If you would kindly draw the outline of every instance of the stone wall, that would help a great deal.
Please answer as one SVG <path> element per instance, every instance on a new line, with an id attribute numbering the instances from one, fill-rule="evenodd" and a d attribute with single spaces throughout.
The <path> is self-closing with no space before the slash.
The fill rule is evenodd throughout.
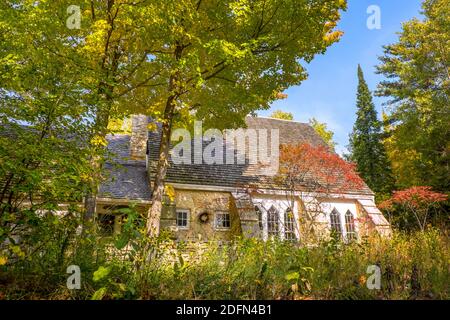
<path id="1" fill-rule="evenodd" d="M 130 150 L 130 156 L 132 160 L 142 160 L 146 159 L 146 154 L 148 135 L 148 117 L 144 115 L 132 115 L 131 122 L 131 127 Z"/>
<path id="2" fill-rule="evenodd" d="M 173 205 L 165 205 L 164 209 L 161 216 L 161 229 L 171 230 L 174 238 L 178 240 L 191 240 L 210 241 L 214 240 L 223 241 L 227 241 L 232 240 L 234 236 L 241 234 L 240 221 L 234 205 L 233 205 L 231 193 L 225 192 L 194 191 L 188 190 L 175 190 L 175 197 Z M 215 227 L 215 215 L 217 211 L 230 212 L 230 229 L 219 229 Z M 188 228 L 178 228 L 176 225 L 176 209 L 180 209 L 189 210 L 188 223 Z M 200 221 L 199 216 L 202 214 L 206 214 L 208 218 L 205 222 Z"/>
<path id="3" fill-rule="evenodd" d="M 170 230 L 173 240 L 179 240 L 203 242 L 208 241 L 227 241 L 232 240 L 237 236 L 262 238 L 263 234 L 260 228 L 259 218 L 252 201 L 256 201 L 264 199 L 274 200 L 278 198 L 273 195 L 252 195 L 241 193 L 202 191 L 179 189 L 175 189 L 175 196 L 172 204 L 163 206 L 160 223 L 161 229 Z M 295 197 L 294 211 L 298 213 L 294 216 L 297 224 L 301 243 L 313 243 L 329 237 L 330 233 L 328 211 L 335 207 L 342 212 L 350 208 L 355 214 L 358 235 L 359 239 L 374 232 L 384 235 L 389 235 L 389 225 L 381 231 L 373 222 L 359 200 L 353 199 L 321 199 L 320 205 L 327 203 L 329 208 L 318 213 L 314 222 L 308 221 L 305 214 L 308 207 L 309 211 L 317 206 L 306 205 L 312 201 L 301 201 L 299 197 Z M 215 216 L 216 212 L 230 212 L 230 229 L 215 228 Z M 189 210 L 188 228 L 177 228 L 176 223 L 176 209 Z M 104 205 L 96 207 L 99 214 L 104 213 L 111 214 L 117 204 Z M 140 213 L 146 216 L 149 205 L 141 205 L 136 206 Z M 199 216 L 207 213 L 208 219 L 204 222 L 200 221 Z M 114 232 L 120 232 L 117 224 Z M 283 197 L 278 197 L 279 201 L 283 200 Z"/>

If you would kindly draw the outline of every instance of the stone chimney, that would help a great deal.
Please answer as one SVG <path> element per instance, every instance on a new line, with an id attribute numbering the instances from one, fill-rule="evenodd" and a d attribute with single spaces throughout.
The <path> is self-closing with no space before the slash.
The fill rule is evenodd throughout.
<path id="1" fill-rule="evenodd" d="M 148 136 L 148 125 L 149 121 L 147 116 L 143 115 L 131 115 L 131 128 L 130 151 L 130 158 L 133 160 L 146 160 L 146 152 Z"/>

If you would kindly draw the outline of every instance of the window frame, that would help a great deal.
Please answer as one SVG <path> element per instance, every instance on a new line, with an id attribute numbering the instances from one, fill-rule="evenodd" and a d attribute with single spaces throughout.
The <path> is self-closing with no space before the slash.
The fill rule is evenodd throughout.
<path id="1" fill-rule="evenodd" d="M 266 220 L 267 226 L 266 224 L 267 231 L 267 235 L 268 239 L 273 239 L 271 238 L 277 237 L 281 239 L 283 236 L 282 237 L 283 232 L 282 227 L 280 212 L 273 204 L 267 211 L 266 216 Z M 271 219 L 271 214 L 275 214 L 275 220 Z M 275 228 L 271 228 L 273 229 L 272 231 L 270 227 L 269 229 L 271 223 L 273 223 Z"/>
<path id="2" fill-rule="evenodd" d="M 295 216 L 291 208 L 287 208 L 284 212 L 283 232 L 284 233 L 283 237 L 285 241 L 297 242 L 298 240 L 296 232 L 295 223 Z M 288 238 L 288 235 L 292 235 L 290 236 Z"/>
<path id="3" fill-rule="evenodd" d="M 355 214 L 350 209 L 346 209 L 344 213 L 340 212 L 335 206 L 329 214 L 329 219 L 330 235 L 336 230 L 332 227 L 338 222 L 340 231 L 335 233 L 339 236 L 339 240 L 343 241 L 347 243 L 358 240 L 358 230 L 357 225 L 355 222 Z M 348 223 L 348 217 L 352 217 L 351 224 L 351 231 L 348 230 L 349 221 Z M 337 217 L 337 221 L 333 222 L 333 216 Z M 352 235 L 350 239 L 349 237 L 350 233 Z"/>
<path id="4" fill-rule="evenodd" d="M 116 214 L 110 213 L 103 213 L 103 212 L 97 214 L 96 221 L 97 226 L 99 229 L 101 236 L 106 237 L 111 237 L 115 235 L 116 233 L 116 225 L 117 221 Z M 109 221 L 113 223 L 108 223 L 108 225 L 104 224 L 105 221 Z M 105 227 L 109 227 L 107 231 Z M 104 218 L 109 217 L 106 219 Z"/>
<path id="5" fill-rule="evenodd" d="M 344 236 L 341 213 L 335 208 L 333 208 L 329 214 L 330 230 L 331 235 L 336 234 L 339 238 L 340 239 L 344 239 Z"/>
<path id="6" fill-rule="evenodd" d="M 345 238 L 346 242 L 358 241 L 358 234 L 356 229 L 356 225 L 354 220 L 354 216 L 352 212 L 348 209 L 344 215 L 345 227 Z M 348 217 L 352 217 L 350 221 L 348 221 Z M 352 230 L 349 231 L 350 227 Z M 348 236 L 351 235 L 351 237 Z"/>
<path id="7" fill-rule="evenodd" d="M 176 208 L 175 213 L 175 224 L 178 229 L 184 230 L 188 230 L 190 227 L 190 210 L 188 209 L 180 208 Z M 178 218 L 178 214 L 180 213 L 186 213 L 186 226 L 179 226 L 178 223 L 179 219 Z"/>
<path id="8" fill-rule="evenodd" d="M 231 219 L 230 212 L 225 210 L 214 211 L 214 229 L 217 230 L 222 231 L 226 231 L 231 229 Z M 224 215 L 228 216 L 228 219 L 221 220 L 224 221 L 228 221 L 229 226 L 227 227 L 222 226 L 218 226 L 217 221 L 218 223 L 218 216 L 220 215 Z"/>
<path id="9" fill-rule="evenodd" d="M 282 200 L 265 200 L 259 199 L 254 203 L 255 211 L 258 215 L 258 226 L 261 232 L 262 238 L 265 241 L 275 238 L 273 232 L 269 234 L 269 210 L 275 210 L 277 217 L 276 225 L 278 226 L 278 230 L 276 238 L 282 241 L 288 241 L 297 242 L 299 241 L 297 207 L 295 202 L 292 209 L 290 205 L 286 205 L 286 202 Z M 288 226 L 286 224 L 286 220 L 287 214 L 292 214 L 292 231 L 287 231 Z M 293 234 L 294 238 L 290 238 L 290 239 L 286 236 L 288 233 Z"/>

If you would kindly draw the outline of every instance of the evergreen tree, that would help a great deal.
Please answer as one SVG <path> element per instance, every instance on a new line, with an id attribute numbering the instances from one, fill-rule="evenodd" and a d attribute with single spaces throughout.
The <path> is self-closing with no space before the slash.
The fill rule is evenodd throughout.
<path id="1" fill-rule="evenodd" d="M 387 147 L 388 156 L 392 164 L 397 186 L 405 189 L 415 186 L 430 186 L 439 191 L 446 192 L 450 191 L 450 110 L 449 106 L 450 94 L 450 55 L 449 8 L 450 2 L 446 0 L 425 0 L 422 6 L 422 19 L 415 18 L 403 24 L 397 41 L 384 47 L 384 52 L 377 67 L 377 73 L 383 75 L 384 80 L 379 83 L 376 94 L 389 99 L 387 103 L 389 107 L 388 119 L 391 125 L 390 135 Z"/>
<path id="2" fill-rule="evenodd" d="M 361 67 L 358 64 L 358 77 L 359 81 L 357 95 L 357 118 L 350 139 L 350 160 L 356 163 L 359 174 L 365 181 L 372 190 L 382 197 L 390 193 L 393 188 L 393 179 L 391 169 L 382 140 L 382 128 L 381 123 L 377 118 L 377 113 L 373 102 L 371 93 L 365 80 Z"/>

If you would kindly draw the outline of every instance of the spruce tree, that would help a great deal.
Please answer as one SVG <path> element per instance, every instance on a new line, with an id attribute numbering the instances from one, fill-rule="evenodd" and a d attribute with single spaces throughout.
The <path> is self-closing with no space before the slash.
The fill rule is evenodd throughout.
<path id="1" fill-rule="evenodd" d="M 358 81 L 359 79 L 357 94 L 357 118 L 350 139 L 350 159 L 357 165 L 357 169 L 360 175 L 365 181 L 369 187 L 381 197 L 388 195 L 392 190 L 394 185 L 391 167 L 382 140 L 382 126 L 377 117 L 377 113 L 373 102 L 372 95 L 364 78 L 363 72 L 359 64 L 358 66 Z"/>

